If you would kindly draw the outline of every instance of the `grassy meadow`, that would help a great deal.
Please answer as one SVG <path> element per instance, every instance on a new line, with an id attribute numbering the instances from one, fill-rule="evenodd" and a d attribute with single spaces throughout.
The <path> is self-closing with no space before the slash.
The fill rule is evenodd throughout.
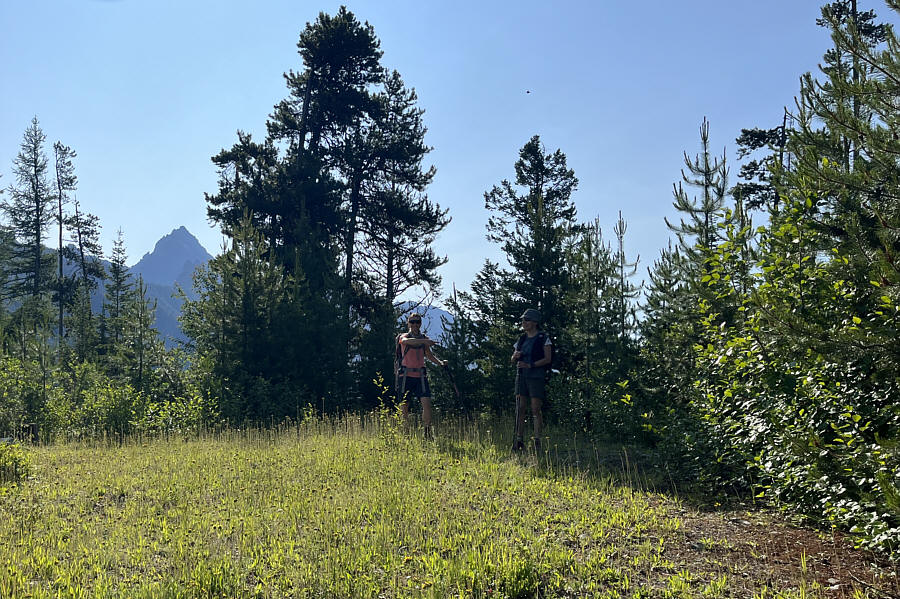
<path id="1" fill-rule="evenodd" d="M 670 494 L 650 491 L 652 484 L 621 452 L 605 452 L 552 431 L 542 454 L 510 455 L 505 423 L 443 422 L 433 443 L 404 432 L 391 413 L 329 420 L 312 419 L 275 429 L 208 433 L 193 438 L 133 439 L 123 444 L 63 445 L 29 448 L 30 476 L 16 484 L 0 485 L 0 597 L 70 598 L 131 597 L 145 598 L 416 597 L 877 597 L 894 590 L 871 561 L 833 537 L 787 526 L 775 516 L 750 510 L 704 511 Z"/>

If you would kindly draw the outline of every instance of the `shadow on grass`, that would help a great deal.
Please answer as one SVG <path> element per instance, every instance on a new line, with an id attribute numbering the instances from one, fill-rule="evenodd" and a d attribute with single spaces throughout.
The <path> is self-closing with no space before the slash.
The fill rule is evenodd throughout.
<path id="1" fill-rule="evenodd" d="M 651 450 L 612 442 L 598 444 L 585 434 L 569 431 L 554 425 L 546 425 L 539 449 L 535 448 L 531 437 L 526 437 L 525 450 L 517 451 L 512 450 L 514 418 L 510 417 L 495 417 L 479 419 L 465 416 L 446 416 L 438 423 L 435 447 L 453 459 L 484 459 L 489 456 L 500 461 L 508 461 L 529 466 L 537 476 L 573 478 L 585 484 L 600 488 L 612 485 L 682 499 L 682 484 L 659 465 Z"/>

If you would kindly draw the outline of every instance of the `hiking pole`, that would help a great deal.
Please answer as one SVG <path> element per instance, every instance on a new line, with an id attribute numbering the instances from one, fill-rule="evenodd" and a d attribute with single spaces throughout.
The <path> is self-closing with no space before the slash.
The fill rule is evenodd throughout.
<path id="1" fill-rule="evenodd" d="M 514 450 L 518 450 L 519 434 L 519 422 L 521 406 L 521 398 L 517 393 L 515 396 L 515 417 L 513 431 L 514 431 L 513 438 L 513 446 Z"/>
<path id="2" fill-rule="evenodd" d="M 455 393 L 457 400 L 462 404 L 462 397 L 454 378 L 453 374 L 448 365 L 444 365 L 443 368 L 446 373 Z"/>

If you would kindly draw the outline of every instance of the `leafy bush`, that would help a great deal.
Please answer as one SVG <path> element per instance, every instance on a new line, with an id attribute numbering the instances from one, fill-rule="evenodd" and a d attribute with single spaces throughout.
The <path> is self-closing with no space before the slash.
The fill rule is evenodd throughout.
<path id="1" fill-rule="evenodd" d="M 30 464 L 27 453 L 19 444 L 12 444 L 0 443 L 0 486 L 10 482 L 16 482 L 28 476 L 30 472 Z"/>
<path id="2" fill-rule="evenodd" d="M 148 401 L 142 413 L 136 413 L 132 425 L 135 431 L 147 434 L 169 434 L 173 433 L 198 432 L 205 425 L 218 420 L 218 413 L 214 402 L 205 399 L 196 393 L 187 397 L 178 397 L 171 399 Z"/>
<path id="3" fill-rule="evenodd" d="M 81 403 L 74 411 L 73 427 L 75 432 L 85 436 L 124 435 L 131 431 L 131 424 L 136 414 L 143 414 L 147 399 L 127 384 L 117 384 L 108 380 L 81 392 Z"/>
<path id="4" fill-rule="evenodd" d="M 14 358 L 0 356 L 0 436 L 13 435 L 18 431 L 22 423 L 38 421 L 42 415 L 41 404 L 43 396 L 43 389 L 40 373 L 36 365 Z"/>
<path id="5" fill-rule="evenodd" d="M 791 508 L 821 522 L 855 532 L 861 544 L 896 555 L 900 554 L 900 457 L 897 449 L 900 426 L 900 381 L 863 351 L 895 324 L 885 308 L 869 321 L 843 316 L 852 312 L 847 295 L 841 290 L 850 284 L 826 284 L 844 264 L 838 257 L 833 262 L 805 263 L 802 271 L 805 291 L 818 286 L 815 322 L 810 315 L 802 326 L 793 321 L 791 297 L 798 292 L 785 282 L 787 275 L 774 276 L 778 268 L 794 268 L 774 259 L 772 269 L 763 261 L 764 282 L 759 286 L 759 296 L 745 296 L 740 306 L 742 318 L 727 318 L 708 308 L 701 322 L 705 343 L 697 346 L 698 377 L 685 421 L 696 424 L 681 440 L 704 480 L 716 486 L 731 485 L 753 490 L 757 496 Z M 727 248 L 721 247 L 710 263 L 712 276 L 726 274 Z M 710 284 L 722 298 L 736 292 L 714 280 Z M 773 317 L 779 303 L 790 307 Z M 866 343 L 852 341 L 865 338 Z"/>

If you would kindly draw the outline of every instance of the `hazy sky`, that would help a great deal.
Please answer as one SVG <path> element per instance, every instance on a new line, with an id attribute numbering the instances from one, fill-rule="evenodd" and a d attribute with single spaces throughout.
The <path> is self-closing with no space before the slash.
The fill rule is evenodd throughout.
<path id="1" fill-rule="evenodd" d="M 384 50 L 383 65 L 397 70 L 418 93 L 433 150 L 427 158 L 438 170 L 428 196 L 450 210 L 453 221 L 438 240 L 437 251 L 450 259 L 442 270 L 444 289 L 467 288 L 486 258 L 499 259 L 498 248 L 485 240 L 484 192 L 506 177 L 512 179 L 517 152 L 532 135 L 539 134 L 549 151 L 562 149 L 580 181 L 574 197 L 580 220 L 599 218 L 608 241 L 619 209 L 628 223 L 626 248 L 630 256 L 640 253 L 643 273 L 670 237 L 662 218 L 672 214 L 672 182 L 679 180 L 683 151 L 697 152 L 699 125 L 705 115 L 711 122 L 712 147 L 733 157 L 734 139 L 743 127 L 780 125 L 784 105 L 792 106 L 801 73 L 815 70 L 830 39 L 815 23 L 821 2 L 810 0 L 709 0 L 452 2 L 371 0 L 344 2 L 359 18 L 372 24 Z M 215 255 L 221 246 L 221 235 L 207 224 L 203 193 L 216 191 L 217 174 L 209 157 L 235 142 L 237 128 L 262 138 L 271 107 L 287 95 L 282 73 L 303 68 L 295 46 L 302 28 L 322 11 L 334 13 L 341 3 L 292 0 L 0 0 L 0 187 L 12 183 L 11 164 L 31 117 L 37 116 L 50 144 L 57 139 L 77 150 L 78 197 L 84 209 L 100 216 L 106 252 L 120 226 L 133 264 L 163 235 L 184 224 Z M 860 2 L 888 17 L 883 2 Z"/>

